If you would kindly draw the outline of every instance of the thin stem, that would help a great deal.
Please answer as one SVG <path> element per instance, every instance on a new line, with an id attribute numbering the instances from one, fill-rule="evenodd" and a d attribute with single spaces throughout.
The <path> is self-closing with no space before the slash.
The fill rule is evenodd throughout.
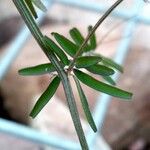
<path id="1" fill-rule="evenodd" d="M 97 29 L 108 16 L 123 0 L 119 0 L 115 2 L 104 14 L 98 21 L 95 25 L 92 30 L 87 36 L 77 52 L 74 57 L 68 68 L 68 72 L 70 72 L 73 68 L 76 60 L 79 55 L 80 57 L 80 55 L 83 51 L 88 41 L 95 32 Z"/>
<path id="2" fill-rule="evenodd" d="M 64 89 L 67 101 L 72 119 L 78 136 L 81 146 L 83 150 L 87 150 L 89 149 L 86 141 L 85 137 L 80 120 L 79 115 L 77 108 L 72 90 L 68 76 L 64 70 L 64 69 L 61 65 L 57 58 L 53 52 L 47 49 L 43 40 L 43 35 L 40 30 L 36 23 L 27 7 L 26 2 L 25 4 L 24 0 L 13 0 L 13 1 L 21 15 L 29 29 L 43 51 L 52 63 L 54 66 L 57 72 L 61 79 Z"/>
<path id="3" fill-rule="evenodd" d="M 101 38 L 99 42 L 98 41 L 97 46 L 102 45 L 100 44 L 105 44 L 106 42 L 106 44 L 117 41 L 120 39 L 125 38 L 127 38 L 131 35 L 128 35 L 124 37 L 117 37 L 116 39 L 108 40 L 110 41 L 105 41 L 106 38 L 113 32 L 117 29 L 119 29 L 117 28 L 123 26 L 126 22 L 133 19 L 137 17 L 137 15 L 135 16 L 134 14 L 134 16 L 123 21 L 121 21 L 112 26 Z"/>

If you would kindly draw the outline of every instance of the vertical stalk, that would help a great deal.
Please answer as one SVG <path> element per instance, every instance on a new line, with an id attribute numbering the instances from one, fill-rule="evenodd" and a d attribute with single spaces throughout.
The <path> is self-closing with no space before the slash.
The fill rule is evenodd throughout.
<path id="1" fill-rule="evenodd" d="M 14 3 L 21 15 L 26 24 L 39 45 L 45 54 L 47 56 L 54 66 L 57 72 L 61 79 L 64 89 L 67 101 L 71 115 L 76 131 L 82 148 L 83 150 L 87 150 L 89 149 L 87 144 L 85 136 L 83 130 L 80 120 L 79 115 L 77 108 L 72 90 L 68 76 L 59 62 L 57 58 L 52 51 L 50 52 L 45 45 L 44 41 L 43 40 L 43 35 L 40 30 L 32 16 L 24 0 L 13 0 Z"/>

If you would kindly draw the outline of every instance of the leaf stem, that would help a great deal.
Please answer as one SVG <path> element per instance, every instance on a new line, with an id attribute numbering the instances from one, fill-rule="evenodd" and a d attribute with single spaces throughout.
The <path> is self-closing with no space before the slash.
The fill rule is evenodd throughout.
<path id="1" fill-rule="evenodd" d="M 104 14 L 98 21 L 95 25 L 92 30 L 87 36 L 84 41 L 81 45 L 79 49 L 75 55 L 68 68 L 68 72 L 69 72 L 73 69 L 75 62 L 77 58 L 83 51 L 88 41 L 95 32 L 97 29 L 108 16 L 123 0 L 117 0 Z"/>
<path id="2" fill-rule="evenodd" d="M 43 35 L 40 30 L 32 16 L 24 0 L 13 0 L 13 1 L 21 15 L 26 24 L 39 45 L 42 49 L 43 51 L 49 59 L 54 66 L 58 74 L 61 79 L 64 89 L 67 101 L 72 119 L 78 136 L 82 149 L 87 150 L 89 149 L 86 141 L 85 137 L 80 120 L 79 115 L 77 108 L 72 90 L 69 79 L 68 80 L 68 75 L 63 68 L 55 55 L 52 51 L 48 50 L 43 40 Z"/>

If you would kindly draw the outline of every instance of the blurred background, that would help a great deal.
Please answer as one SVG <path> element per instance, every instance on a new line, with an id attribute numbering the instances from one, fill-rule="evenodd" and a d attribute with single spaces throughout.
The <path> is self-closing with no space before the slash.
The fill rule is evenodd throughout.
<path id="1" fill-rule="evenodd" d="M 97 146 L 94 150 L 99 150 L 102 144 L 106 145 L 107 149 L 122 150 L 150 150 L 150 42 L 150 29 L 149 22 L 137 21 L 131 33 L 127 34 L 123 34 L 129 22 L 131 22 L 140 16 L 150 19 L 150 4 L 142 2 L 144 9 L 138 14 L 123 19 L 120 17 L 108 17 L 98 30 L 96 31 L 98 46 L 96 51 L 111 58 L 115 57 L 116 54 L 121 41 L 126 40 L 130 41 L 126 48 L 128 52 L 124 60 L 124 73 L 120 75 L 117 81 L 117 86 L 128 91 L 132 91 L 134 95 L 132 101 L 128 101 L 112 98 L 108 106 L 107 106 L 103 121 L 99 128 L 99 137 L 96 141 Z M 27 77 L 18 76 L 18 70 L 24 67 L 31 66 L 47 62 L 48 61 L 33 38 L 29 36 L 24 44 L 21 45 L 20 50 L 16 55 L 15 59 L 8 68 L 7 72 L 0 81 L 0 117 L 7 120 L 17 123 L 19 125 L 27 126 L 35 129 L 40 132 L 45 133 L 51 136 L 59 137 L 63 139 L 77 141 L 77 139 L 66 103 L 62 87 L 61 84 L 56 94 L 36 119 L 33 120 L 28 116 L 33 106 L 37 99 L 47 86 L 50 80 L 50 75 Z M 94 25 L 102 13 L 96 12 L 78 7 L 70 6 L 66 4 L 62 4 L 57 1 L 53 0 L 51 5 L 49 6 L 47 14 L 40 26 L 43 33 L 51 37 L 51 32 L 55 31 L 69 37 L 68 31 L 73 27 L 78 27 L 82 33 L 86 36 L 88 25 Z M 12 1 L 6 0 L 0 0 L 0 60 L 2 61 L 5 55 L 10 53 L 6 50 L 11 49 L 10 46 L 15 38 L 20 32 L 24 24 Z M 2 150 L 9 150 L 11 144 L 11 150 L 39 150 L 46 149 L 45 146 L 38 143 L 9 134 L 1 131 L 0 128 L 0 146 Z M 83 87 L 88 98 L 91 110 L 94 110 L 101 97 L 100 93 L 94 91 L 83 85 Z M 73 82 L 72 85 L 84 128 L 85 132 L 89 130 L 82 111 L 81 106 L 77 92 Z M 119 6 L 120 10 L 125 10 L 128 14 L 132 9 L 136 3 L 130 0 L 126 0 Z M 91 2 L 91 3 L 108 7 L 115 1 L 111 0 L 109 1 L 104 0 L 84 0 L 83 3 Z M 57 148 L 49 148 L 47 149 L 54 150 Z"/>

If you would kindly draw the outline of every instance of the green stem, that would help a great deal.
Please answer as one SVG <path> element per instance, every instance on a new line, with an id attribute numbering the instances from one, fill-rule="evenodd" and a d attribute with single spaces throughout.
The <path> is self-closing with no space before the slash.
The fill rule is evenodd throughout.
<path id="1" fill-rule="evenodd" d="M 83 51 L 88 41 L 95 32 L 97 29 L 108 16 L 123 0 L 119 0 L 115 2 L 104 14 L 98 21 L 95 25 L 92 30 L 87 36 L 84 41 L 81 45 L 79 49 L 75 55 L 68 68 L 69 73 L 73 68 L 76 60 L 79 55 L 80 57 L 80 55 Z"/>
<path id="2" fill-rule="evenodd" d="M 39 45 L 42 49 L 43 51 L 52 63 L 54 66 L 57 72 L 61 79 L 64 89 L 67 101 L 71 115 L 76 131 L 82 148 L 83 150 L 87 150 L 89 149 L 86 141 L 85 137 L 80 120 L 79 115 L 77 108 L 72 90 L 68 76 L 61 65 L 54 53 L 49 51 L 47 53 L 47 48 L 43 40 L 43 35 L 40 30 L 32 16 L 24 0 L 13 0 L 13 1 L 21 15 L 26 24 Z"/>

